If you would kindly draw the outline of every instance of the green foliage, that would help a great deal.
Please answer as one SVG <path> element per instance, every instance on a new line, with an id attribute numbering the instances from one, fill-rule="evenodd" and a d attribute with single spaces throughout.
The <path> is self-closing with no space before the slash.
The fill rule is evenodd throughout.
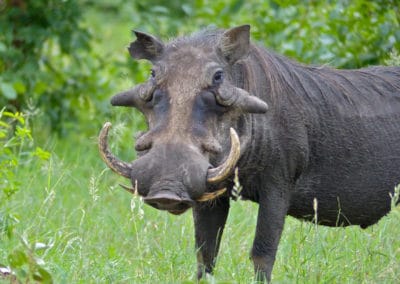
<path id="1" fill-rule="evenodd" d="M 23 245 L 18 248 L 14 249 L 8 256 L 9 267 L 10 271 L 12 271 L 14 279 L 26 283 L 42 283 L 46 284 L 53 283 L 52 277 L 45 267 L 45 262 L 40 258 L 36 254 L 37 251 L 42 250 L 48 248 L 48 245 L 40 243 L 37 243 L 33 245 L 29 245 L 23 237 L 21 242 Z"/>
<path id="2" fill-rule="evenodd" d="M 385 64 L 391 66 L 400 66 L 400 56 L 399 52 L 395 49 L 390 53 L 390 57 L 385 61 Z"/>
<path id="3" fill-rule="evenodd" d="M 266 40 L 266 44 L 279 52 L 307 63 L 321 64 L 325 63 L 342 68 L 356 68 L 376 64 L 383 64 L 382 60 L 387 58 L 390 51 L 395 46 L 399 47 L 400 42 L 399 7 L 397 1 L 352 1 L 343 0 L 339 1 L 305 1 L 293 6 L 294 1 L 269 1 L 269 4 L 263 3 L 253 4 L 254 13 L 250 14 L 255 19 L 256 37 Z"/>
<path id="4" fill-rule="evenodd" d="M 25 164 L 30 163 L 34 159 L 38 158 L 42 160 L 49 160 L 50 154 L 39 147 L 33 148 L 33 141 L 30 128 L 26 121 L 25 117 L 22 113 L 16 112 L 17 113 L 7 112 L 4 108 L 0 112 L 0 178 L 3 182 L 0 185 L 0 208 L 7 199 L 11 197 L 14 193 L 20 189 L 21 185 L 17 175 L 18 169 Z"/>
<path id="5" fill-rule="evenodd" d="M 43 122 L 49 127 L 61 134 L 71 127 L 75 129 L 79 119 L 86 121 L 95 114 L 93 108 L 101 109 L 104 94 L 100 90 L 107 89 L 107 80 L 102 71 L 104 63 L 95 53 L 90 53 L 90 32 L 81 26 L 81 5 L 76 1 L 42 0 L 44 1 L 28 0 L 14 1 L 8 0 L 2 3 L 0 13 L 0 84 L 0 105 L 5 105 L 12 110 L 18 110 L 25 109 L 29 103 L 42 109 L 45 115 Z M 113 73 L 108 70 L 107 75 Z"/>
<path id="6" fill-rule="evenodd" d="M 23 168 L 36 161 L 47 161 L 50 157 L 50 153 L 39 147 L 34 147 L 31 131 L 25 115 L 18 112 L 14 113 L 8 112 L 3 108 L 0 112 L 0 179 L 2 182 L 0 184 L 0 239 L 6 236 L 10 239 L 14 238 L 14 230 L 15 226 L 19 221 L 18 217 L 9 210 L 7 204 L 12 202 L 11 197 L 15 195 L 19 190 L 25 186 L 21 181 L 21 173 L 23 174 Z M 44 283 L 51 283 L 51 276 L 39 263 L 37 259 L 33 257 L 33 252 L 29 250 L 24 250 L 18 249 L 9 254 L 9 259 L 10 267 L 18 274 L 12 276 L 20 279 L 40 281 Z M 6 266 L 0 265 L 1 268 Z"/>

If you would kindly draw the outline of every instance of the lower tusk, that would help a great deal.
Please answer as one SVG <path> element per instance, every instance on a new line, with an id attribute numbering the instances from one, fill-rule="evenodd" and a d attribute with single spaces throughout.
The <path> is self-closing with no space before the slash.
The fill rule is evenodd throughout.
<path id="1" fill-rule="evenodd" d="M 215 199 L 221 195 L 226 192 L 226 188 L 223 188 L 213 192 L 208 192 L 204 194 L 199 198 L 195 201 L 200 202 L 206 202 Z"/>
<path id="2" fill-rule="evenodd" d="M 136 187 L 134 188 L 127 186 L 123 184 L 119 184 L 120 188 L 121 187 L 130 193 L 134 195 L 138 195 L 137 189 Z"/>
<path id="3" fill-rule="evenodd" d="M 236 132 L 233 128 L 230 128 L 231 148 L 228 156 L 226 160 L 218 167 L 209 169 L 207 175 L 207 183 L 217 183 L 225 180 L 233 171 L 240 156 L 240 142 L 238 136 Z"/>
<path id="4" fill-rule="evenodd" d="M 120 186 L 124 189 L 130 193 L 134 195 L 139 195 L 138 192 L 138 187 L 137 180 L 135 180 L 135 183 L 133 188 L 125 185 L 123 184 L 119 184 L 119 186 Z"/>

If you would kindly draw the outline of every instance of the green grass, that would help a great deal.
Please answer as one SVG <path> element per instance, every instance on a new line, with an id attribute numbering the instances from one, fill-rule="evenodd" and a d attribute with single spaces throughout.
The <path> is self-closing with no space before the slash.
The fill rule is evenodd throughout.
<path id="1" fill-rule="evenodd" d="M 31 246 L 38 243 L 47 244 L 45 248 L 34 251 L 34 255 L 41 258 L 56 283 L 194 283 L 196 266 L 192 218 L 190 212 L 178 217 L 151 208 L 118 187 L 118 183 L 125 182 L 107 169 L 100 159 L 94 139 L 84 142 L 77 139 L 76 143 L 56 142 L 51 161 L 46 163 L 40 162 L 19 169 L 18 177 L 24 186 L 7 204 L 5 209 L 18 219 L 12 238 L 0 233 L 0 263 L 7 263 L 7 257 L 16 249 L 28 250 L 22 244 L 21 237 Z M 357 227 L 341 228 L 328 228 L 288 218 L 279 249 L 273 275 L 273 283 L 399 283 L 400 251 L 400 207 L 372 227 L 364 230 Z M 255 228 L 257 206 L 249 202 L 239 201 L 232 204 L 214 277 L 209 283 L 251 283 L 253 274 L 249 253 Z"/>

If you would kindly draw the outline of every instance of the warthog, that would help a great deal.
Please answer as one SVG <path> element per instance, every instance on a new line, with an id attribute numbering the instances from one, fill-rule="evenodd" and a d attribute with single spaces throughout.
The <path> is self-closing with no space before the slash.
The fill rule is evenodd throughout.
<path id="1" fill-rule="evenodd" d="M 318 203 L 318 223 L 327 226 L 358 225 L 365 228 L 375 223 L 390 210 L 395 185 L 400 181 L 400 67 L 374 67 L 355 70 L 338 70 L 325 66 L 319 67 L 303 65 L 271 52 L 250 42 L 250 25 L 245 25 L 226 30 L 208 29 L 187 37 L 180 37 L 166 44 L 151 35 L 135 31 L 136 39 L 129 47 L 130 56 L 151 61 L 153 67 L 150 78 L 146 82 L 111 98 L 111 105 L 135 107 L 145 115 L 149 129 L 137 139 L 135 148 L 140 158 L 130 163 L 119 160 L 108 150 L 107 139 L 110 123 L 104 125 L 99 138 L 99 148 L 104 161 L 115 172 L 130 179 L 135 189 L 127 188 L 143 197 L 144 202 L 158 209 L 179 215 L 191 207 L 194 219 L 199 278 L 213 270 L 233 191 L 233 172 L 237 167 L 239 181 L 243 188 L 239 197 L 259 203 L 257 226 L 251 256 L 256 274 L 261 279 L 269 281 L 286 215 L 312 221 L 315 215 L 313 204 Z"/>

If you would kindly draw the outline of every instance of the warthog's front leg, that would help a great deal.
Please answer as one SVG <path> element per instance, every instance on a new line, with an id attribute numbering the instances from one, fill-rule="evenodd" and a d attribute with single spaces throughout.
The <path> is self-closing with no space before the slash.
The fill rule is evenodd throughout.
<path id="1" fill-rule="evenodd" d="M 229 210 L 229 198 L 225 197 L 222 197 L 210 203 L 200 203 L 193 207 L 193 214 L 195 229 L 195 239 L 197 252 L 198 270 L 197 275 L 198 279 L 202 278 L 205 273 L 212 273 L 215 263 L 215 259 L 217 255 L 221 238 L 227 217 Z"/>
<path id="2" fill-rule="evenodd" d="M 258 215 L 256 232 L 252 250 L 251 253 L 251 257 L 253 261 L 257 281 L 265 282 L 266 281 L 269 283 L 271 279 L 271 275 L 279 242 L 284 225 L 285 218 L 288 208 L 288 199 L 285 190 L 281 190 L 277 188 L 264 191 L 260 194 Z"/>

